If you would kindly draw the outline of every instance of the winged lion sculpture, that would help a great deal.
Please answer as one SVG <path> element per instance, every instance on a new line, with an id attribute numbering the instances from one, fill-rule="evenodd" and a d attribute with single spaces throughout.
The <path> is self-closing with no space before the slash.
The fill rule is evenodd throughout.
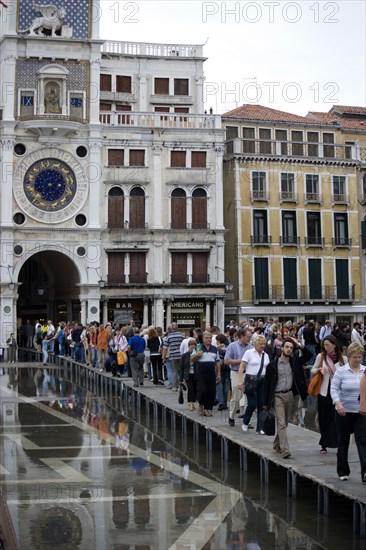
<path id="1" fill-rule="evenodd" d="M 34 8 L 36 11 L 41 13 L 41 16 L 35 18 L 29 28 L 18 32 L 23 33 L 29 32 L 29 35 L 39 35 L 44 29 L 48 29 L 52 31 L 52 37 L 56 36 L 56 31 L 62 29 L 66 15 L 66 11 L 64 7 L 59 8 L 54 5 L 46 5 L 34 4 Z"/>

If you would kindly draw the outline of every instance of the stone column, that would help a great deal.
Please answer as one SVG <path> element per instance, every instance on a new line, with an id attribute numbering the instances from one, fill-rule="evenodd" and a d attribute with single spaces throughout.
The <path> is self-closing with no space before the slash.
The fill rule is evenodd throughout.
<path id="1" fill-rule="evenodd" d="M 143 324 L 145 325 L 149 325 L 149 316 L 148 318 L 149 312 L 149 301 L 148 299 L 144 299 L 143 304 Z"/>
<path id="2" fill-rule="evenodd" d="M 154 303 L 154 326 L 156 327 L 158 326 L 163 327 L 164 319 L 164 304 L 163 300 L 160 296 L 159 298 L 155 298 Z"/>
<path id="3" fill-rule="evenodd" d="M 104 299 L 103 304 L 103 324 L 105 325 L 108 321 L 108 300 L 106 299 Z"/>
<path id="4" fill-rule="evenodd" d="M 88 168 L 89 190 L 89 210 L 88 223 L 90 228 L 100 228 L 100 213 L 101 209 L 100 200 L 100 191 L 99 187 L 102 180 L 102 173 L 101 166 L 102 168 L 101 155 L 101 145 L 100 141 L 93 141 L 90 145 L 90 151 L 89 156 L 90 160 Z"/>
<path id="5" fill-rule="evenodd" d="M 166 305 L 166 329 L 172 322 L 172 305 L 170 300 L 167 300 Z"/>
<path id="6" fill-rule="evenodd" d="M 210 325 L 211 323 L 211 302 L 208 298 L 206 301 L 206 325 Z"/>
<path id="7" fill-rule="evenodd" d="M 216 301 L 216 307 L 215 309 L 216 317 L 214 320 L 214 324 L 220 327 L 221 332 L 224 332 L 225 325 L 224 306 L 224 299 L 222 298 L 217 298 Z"/>
<path id="8" fill-rule="evenodd" d="M 3 139 L 1 142 L 2 151 L 1 158 L 2 158 L 0 176 L 1 176 L 0 193 L 0 226 L 7 226 L 12 225 L 12 218 L 13 208 L 12 204 L 13 196 L 11 191 L 13 182 L 13 152 L 15 141 L 14 139 Z"/>
<path id="9" fill-rule="evenodd" d="M 83 300 L 85 299 L 81 300 L 81 323 L 83 326 L 86 325 L 87 319 L 87 300 Z"/>

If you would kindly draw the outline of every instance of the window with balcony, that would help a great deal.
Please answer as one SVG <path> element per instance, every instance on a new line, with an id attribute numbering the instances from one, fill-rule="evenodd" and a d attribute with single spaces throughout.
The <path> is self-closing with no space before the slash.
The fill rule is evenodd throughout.
<path id="1" fill-rule="evenodd" d="M 130 264 L 129 283 L 146 283 L 147 279 L 146 278 L 146 252 L 130 252 L 129 257 L 130 255 Z"/>
<path id="2" fill-rule="evenodd" d="M 145 166 L 145 151 L 143 150 L 138 150 L 130 149 L 129 154 L 129 166 Z"/>
<path id="3" fill-rule="evenodd" d="M 335 259 L 336 275 L 336 282 L 337 300 L 350 300 L 353 298 L 351 294 L 351 290 L 349 284 L 349 263 L 348 259 Z"/>
<path id="4" fill-rule="evenodd" d="M 120 228 L 124 228 L 124 197 L 122 189 L 118 187 L 113 187 L 108 194 L 108 228 L 113 229 Z"/>
<path id="5" fill-rule="evenodd" d="M 351 245 L 351 239 L 349 238 L 348 223 L 348 217 L 347 213 L 340 213 L 336 212 L 338 213 L 334 213 L 334 234 L 333 245 L 336 246 L 347 246 L 347 247 Z"/>
<path id="6" fill-rule="evenodd" d="M 125 253 L 121 252 L 112 252 L 108 254 L 108 284 L 120 284 L 125 283 Z"/>
<path id="7" fill-rule="evenodd" d="M 177 188 L 172 191 L 171 198 L 171 229 L 187 229 L 187 219 L 186 215 L 187 207 L 187 200 L 185 191 L 181 188 Z"/>
<path id="8" fill-rule="evenodd" d="M 282 172 L 280 176 L 280 188 L 281 186 L 280 197 L 281 201 L 292 201 L 296 200 L 295 189 L 295 173 L 284 173 Z"/>
<path id="9" fill-rule="evenodd" d="M 269 300 L 269 281 L 268 262 L 268 258 L 264 258 L 254 258 L 254 301 L 263 300 Z"/>
<path id="10" fill-rule="evenodd" d="M 189 107 L 174 107 L 174 113 L 177 114 L 189 114 Z M 184 116 L 180 116 L 179 119 L 180 122 L 186 122 L 188 121 L 188 117 Z"/>
<path id="11" fill-rule="evenodd" d="M 243 127 L 243 152 L 246 153 L 255 153 L 255 128 Z"/>
<path id="12" fill-rule="evenodd" d="M 298 296 L 297 289 L 297 258 L 283 258 L 283 270 L 284 292 L 284 300 L 296 300 Z"/>
<path id="13" fill-rule="evenodd" d="M 312 259 L 308 258 L 308 270 L 309 292 L 309 299 L 314 301 L 314 299 L 318 300 L 322 299 L 322 264 L 321 259 Z"/>
<path id="14" fill-rule="evenodd" d="M 346 192 L 346 177 L 344 176 L 333 176 L 332 178 L 333 190 L 333 199 L 334 203 L 340 203 L 344 204 L 348 202 L 348 198 Z"/>
<path id="15" fill-rule="evenodd" d="M 267 192 L 266 177 L 266 172 L 255 171 L 251 173 L 252 185 L 252 200 L 267 200 L 268 198 Z"/>
<path id="16" fill-rule="evenodd" d="M 112 104 L 107 102 L 100 102 L 100 107 L 99 105 L 100 111 L 107 111 L 107 112 L 112 110 Z"/>
<path id="17" fill-rule="evenodd" d="M 295 156 L 303 156 L 304 154 L 303 133 L 302 131 L 297 131 L 293 130 L 292 132 L 291 130 L 292 150 L 292 155 Z"/>
<path id="18" fill-rule="evenodd" d="M 124 104 L 116 104 L 116 111 L 120 113 L 129 113 L 132 111 L 132 107 L 130 105 Z M 119 114 L 118 117 L 118 122 L 122 124 L 130 124 L 131 120 L 131 115 L 129 114 Z"/>
<path id="19" fill-rule="evenodd" d="M 181 168 L 186 167 L 186 151 L 171 151 L 171 161 L 170 166 L 172 167 L 176 167 Z"/>
<path id="20" fill-rule="evenodd" d="M 265 244 L 270 244 L 271 239 L 268 235 L 267 212 L 266 210 L 253 210 L 253 229 L 252 244 L 256 245 Z"/>
<path id="21" fill-rule="evenodd" d="M 267 154 L 271 154 L 271 129 L 259 129 L 259 145 L 260 153 Z"/>
<path id="22" fill-rule="evenodd" d="M 108 166 L 124 166 L 124 150 L 122 149 L 108 149 Z"/>
<path id="23" fill-rule="evenodd" d="M 311 131 L 307 132 L 308 148 L 308 156 L 314 157 L 318 157 L 319 153 L 319 134 L 320 133 Z"/>
<path id="24" fill-rule="evenodd" d="M 356 150 L 355 152 L 356 143 L 353 141 L 346 141 L 345 144 L 345 158 L 347 159 L 351 159 L 356 158 Z"/>
<path id="25" fill-rule="evenodd" d="M 129 227 L 131 228 L 138 229 L 145 228 L 145 194 L 144 190 L 140 187 L 136 187 L 131 190 L 130 195 L 129 202 L 130 212 Z"/>
<path id="26" fill-rule="evenodd" d="M 330 158 L 334 158 L 335 154 L 335 149 L 334 145 L 330 145 L 330 144 L 334 144 L 334 134 L 332 133 L 323 133 L 323 153 L 324 157 Z"/>
<path id="27" fill-rule="evenodd" d="M 131 93 L 132 91 L 132 80 L 131 76 L 119 75 L 117 75 L 116 80 L 116 91 L 120 93 Z"/>
<path id="28" fill-rule="evenodd" d="M 323 241 L 321 227 L 321 216 L 320 212 L 307 212 L 306 215 L 307 233 L 306 244 L 309 246 L 323 246 Z"/>
<path id="29" fill-rule="evenodd" d="M 110 74 L 101 74 L 100 77 L 100 90 L 101 92 L 106 91 L 108 91 L 107 92 L 112 90 L 112 75 Z"/>
<path id="30" fill-rule="evenodd" d="M 206 159 L 207 153 L 204 151 L 192 151 L 191 156 L 191 167 L 194 168 L 206 168 Z"/>
<path id="31" fill-rule="evenodd" d="M 193 252 L 192 255 L 192 283 L 205 283 L 209 282 L 208 269 L 208 253 L 204 252 Z"/>
<path id="32" fill-rule="evenodd" d="M 305 187 L 306 187 L 305 200 L 308 202 L 316 202 L 316 203 L 320 202 L 319 183 L 319 176 L 314 174 L 306 174 Z"/>
<path id="33" fill-rule="evenodd" d="M 193 191 L 192 196 L 192 229 L 207 229 L 207 195 L 205 189 L 198 188 Z"/>
<path id="34" fill-rule="evenodd" d="M 171 282 L 174 283 L 185 283 L 188 281 L 187 270 L 187 253 L 176 252 L 172 252 L 171 255 L 171 267 L 172 265 Z"/>
<path id="35" fill-rule="evenodd" d="M 189 81 L 190 80 L 186 79 L 176 78 L 178 79 L 174 79 L 174 95 L 188 96 L 189 94 Z"/>
<path id="36" fill-rule="evenodd" d="M 299 239 L 297 234 L 297 230 L 296 211 L 284 210 L 282 213 L 282 233 L 281 244 L 286 245 L 298 245 Z"/>
<path id="37" fill-rule="evenodd" d="M 154 91 L 155 95 L 169 95 L 169 78 L 155 78 L 154 81 Z"/>
<path id="38" fill-rule="evenodd" d="M 289 154 L 288 147 L 287 138 L 288 140 L 287 131 L 288 130 L 275 130 L 276 150 L 276 154 L 279 155 L 287 155 Z"/>

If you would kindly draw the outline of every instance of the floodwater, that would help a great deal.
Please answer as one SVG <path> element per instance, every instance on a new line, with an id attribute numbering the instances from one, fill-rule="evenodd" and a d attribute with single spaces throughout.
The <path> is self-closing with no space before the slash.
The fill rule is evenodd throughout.
<path id="1" fill-rule="evenodd" d="M 117 398 L 110 404 L 103 398 L 62 378 L 63 371 L 57 367 L 42 369 L 32 366 L 6 368 L 0 378 L 1 405 L 0 454 L 0 476 L 2 488 L 21 550 L 109 550 L 228 549 L 237 550 L 308 549 L 326 548 L 333 549 L 364 549 L 364 541 L 352 533 L 352 506 L 333 499 L 330 520 L 316 513 L 316 486 L 304 483 L 298 491 L 298 499 L 294 501 L 286 496 L 286 472 L 278 467 L 268 487 L 261 483 L 258 468 L 250 463 L 258 459 L 249 456 L 248 472 L 241 471 L 238 457 L 229 452 L 230 460 L 223 473 L 219 443 L 214 441 L 212 456 L 208 457 L 204 440 L 198 449 L 194 447 L 190 431 L 186 436 L 169 426 L 154 428 L 150 417 L 142 412 L 139 423 L 128 416 L 131 411 L 123 411 L 123 402 Z M 309 410 L 309 420 L 314 423 L 314 414 Z"/>

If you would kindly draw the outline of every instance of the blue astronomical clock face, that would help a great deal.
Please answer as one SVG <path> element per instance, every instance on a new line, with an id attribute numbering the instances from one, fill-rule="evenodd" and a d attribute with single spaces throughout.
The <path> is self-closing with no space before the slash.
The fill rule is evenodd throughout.
<path id="1" fill-rule="evenodd" d="M 66 163 L 58 159 L 50 159 L 41 160 L 36 162 L 30 166 L 26 173 L 23 184 L 24 192 L 27 198 L 32 205 L 41 210 L 49 212 L 57 212 L 67 207 L 71 202 L 75 195 L 77 186 L 74 172 Z"/>

